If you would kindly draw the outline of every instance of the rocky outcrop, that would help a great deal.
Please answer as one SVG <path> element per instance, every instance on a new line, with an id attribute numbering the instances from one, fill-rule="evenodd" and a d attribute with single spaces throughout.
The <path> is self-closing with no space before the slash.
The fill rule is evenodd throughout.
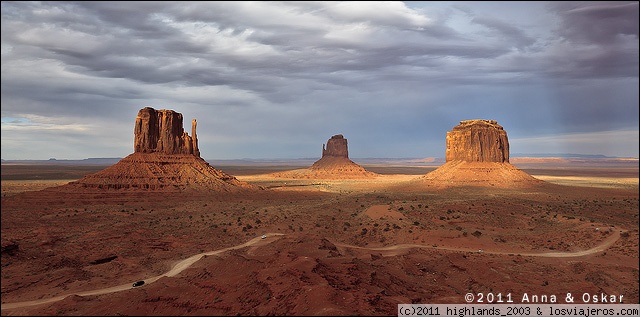
<path id="1" fill-rule="evenodd" d="M 533 177 L 509 163 L 509 145 L 506 131 L 494 120 L 463 120 L 446 135 L 446 163 L 415 181 L 413 185 L 416 189 L 421 189 L 423 184 L 429 187 L 461 187 L 468 186 L 514 188 L 538 186 L 544 182 Z"/>
<path id="2" fill-rule="evenodd" d="M 258 187 L 238 180 L 233 176 L 211 166 L 203 159 L 191 154 L 140 153 L 130 154 L 115 164 L 101 171 L 88 175 L 77 181 L 68 184 L 85 188 L 110 189 L 120 190 L 124 189 L 131 190 L 170 190 L 181 191 L 194 189 L 199 190 L 231 192 L 241 189 L 258 189 Z"/>
<path id="3" fill-rule="evenodd" d="M 452 131 L 447 132 L 446 137 L 446 161 L 448 162 L 457 160 L 469 162 L 499 162 L 497 163 L 509 162 L 509 145 L 506 131 L 494 120 L 462 120 L 458 126 L 454 127 Z"/>
<path id="4" fill-rule="evenodd" d="M 172 110 L 156 110 L 150 107 L 145 107 L 139 111 L 136 119 L 134 131 L 134 152 L 151 153 L 155 152 L 167 154 L 192 154 L 200 157 L 197 141 L 196 132 L 196 120 L 192 120 L 192 136 L 190 136 L 183 130 L 183 115 Z"/>
<path id="5" fill-rule="evenodd" d="M 455 187 L 464 186 L 485 187 L 508 188 L 526 188 L 540 185 L 544 183 L 509 163 L 489 162 L 468 162 L 459 160 L 455 160 L 446 163 L 429 173 L 421 177 L 420 180 L 429 182 L 432 187 Z"/>
<path id="6" fill-rule="evenodd" d="M 155 190 L 172 191 L 201 190 L 223 192 L 235 192 L 239 190 L 258 189 L 262 187 L 239 181 L 234 177 L 209 165 L 200 155 L 197 142 L 196 130 L 197 120 L 192 120 L 192 137 L 183 131 L 183 115 L 172 110 L 156 110 L 150 107 L 139 110 L 135 123 L 134 134 L 134 152 L 108 168 L 86 176 L 79 180 L 68 184 L 71 189 L 130 190 Z"/>
<path id="7" fill-rule="evenodd" d="M 338 134 L 333 136 L 327 141 L 326 146 L 323 144 L 322 157 L 328 156 L 348 158 L 348 152 L 347 139 L 344 138 L 342 134 Z"/>
<path id="8" fill-rule="evenodd" d="M 270 175 L 280 178 L 309 179 L 353 179 L 372 178 L 377 176 L 378 174 L 368 171 L 348 158 L 348 151 L 347 140 L 341 133 L 333 136 L 327 141 L 326 146 L 323 143 L 322 157 L 309 168 L 275 173 Z"/>

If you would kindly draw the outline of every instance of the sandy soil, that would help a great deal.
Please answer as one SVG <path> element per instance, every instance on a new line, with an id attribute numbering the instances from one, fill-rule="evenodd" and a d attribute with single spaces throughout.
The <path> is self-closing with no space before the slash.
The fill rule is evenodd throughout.
<path id="1" fill-rule="evenodd" d="M 401 173 L 397 166 L 387 172 L 378 165 L 375 178 L 352 180 L 275 179 L 256 167 L 255 174 L 236 175 L 237 179 L 267 188 L 251 193 L 180 192 L 105 190 L 87 190 L 72 193 L 38 183 L 16 180 L 2 181 L 2 315 L 397 315 L 397 303 L 464 303 L 464 293 L 510 293 L 517 302 L 523 293 L 560 296 L 568 292 L 624 295 L 625 303 L 638 303 L 638 188 L 637 169 L 622 173 L 611 169 L 588 176 L 575 167 L 575 177 L 562 173 L 544 172 L 547 178 L 543 186 L 528 189 L 471 187 L 400 189 L 422 175 Z M 17 303 L 57 299 L 43 304 L 20 307 Z M 140 287 L 130 287 L 137 280 L 153 281 Z M 268 233 L 283 234 L 263 240 L 258 237 Z M 167 275 L 181 262 L 179 270 Z M 103 292 L 118 287 L 118 292 Z"/>

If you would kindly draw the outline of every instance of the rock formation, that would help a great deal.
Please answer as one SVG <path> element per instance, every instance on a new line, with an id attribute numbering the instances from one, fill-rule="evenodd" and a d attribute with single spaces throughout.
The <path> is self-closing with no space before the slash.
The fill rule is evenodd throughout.
<path id="1" fill-rule="evenodd" d="M 323 143 L 322 157 L 329 156 L 347 158 L 348 160 L 348 152 L 347 139 L 344 138 L 342 134 L 332 136 L 327 142 L 325 147 Z"/>
<path id="2" fill-rule="evenodd" d="M 172 110 L 156 110 L 150 107 L 145 107 L 139 111 L 136 119 L 134 131 L 134 152 L 151 153 L 155 152 L 167 154 L 192 154 L 200 157 L 197 141 L 196 132 L 196 119 L 192 121 L 192 136 L 190 136 L 183 130 L 183 115 Z"/>
<path id="3" fill-rule="evenodd" d="M 538 185 L 543 182 L 518 169 L 509 163 L 509 145 L 506 131 L 494 120 L 464 120 L 446 134 L 446 163 L 435 170 L 421 177 L 419 181 L 427 182 L 429 186 L 440 187 L 458 186 L 505 187 L 528 187 Z"/>
<path id="4" fill-rule="evenodd" d="M 458 126 L 454 127 L 452 131 L 447 132 L 446 137 L 446 162 L 457 160 L 472 162 L 499 162 L 497 163 L 509 162 L 509 145 L 507 135 L 502 126 L 498 125 L 495 120 L 462 120 Z"/>
<path id="5" fill-rule="evenodd" d="M 322 157 L 310 167 L 306 169 L 300 169 L 276 173 L 271 174 L 275 177 L 288 178 L 319 179 L 345 179 L 368 178 L 373 178 L 378 174 L 368 171 L 348 158 L 348 150 L 347 141 L 341 133 L 333 136 L 327 141 L 326 146 L 323 143 L 322 153 Z"/>
<path id="6" fill-rule="evenodd" d="M 210 191 L 236 191 L 240 189 L 258 189 L 259 187 L 238 180 L 234 177 L 212 167 L 200 155 L 196 133 L 196 120 L 192 120 L 192 137 L 183 130 L 183 115 L 172 110 L 155 110 L 149 106 L 139 110 L 135 123 L 134 134 L 134 152 L 108 168 L 93 174 L 88 175 L 77 181 L 68 184 L 74 187 L 108 189 L 174 190 L 200 189 Z"/>

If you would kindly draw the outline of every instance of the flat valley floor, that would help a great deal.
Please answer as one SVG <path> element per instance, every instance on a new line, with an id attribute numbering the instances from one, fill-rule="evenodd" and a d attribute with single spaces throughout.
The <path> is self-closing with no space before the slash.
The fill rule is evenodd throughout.
<path id="1" fill-rule="evenodd" d="M 563 304 L 568 292 L 582 302 L 583 294 L 622 297 L 622 303 L 639 303 L 638 161 L 620 165 L 532 163 L 515 166 L 546 183 L 537 187 L 525 189 L 478 187 L 412 187 L 412 182 L 438 166 L 362 165 L 380 176 L 369 179 L 287 179 L 270 177 L 271 172 L 303 168 L 299 166 L 212 166 L 246 182 L 262 186 L 263 190 L 247 193 L 98 190 L 66 192 L 55 188 L 108 166 L 34 165 L 2 165 L 2 268 L 1 275 L 2 315 L 391 315 L 397 315 L 397 304 L 464 303 L 467 292 L 486 299 L 488 294 L 522 304 L 534 297 Z M 132 282 L 143 280 L 146 284 L 132 288 Z"/>

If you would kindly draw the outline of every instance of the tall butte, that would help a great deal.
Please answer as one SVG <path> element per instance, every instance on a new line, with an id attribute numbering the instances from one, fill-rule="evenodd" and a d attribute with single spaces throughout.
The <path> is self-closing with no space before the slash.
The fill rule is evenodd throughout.
<path id="1" fill-rule="evenodd" d="M 348 158 L 348 147 L 347 140 L 342 134 L 338 134 L 331 137 L 322 148 L 322 157 L 310 167 L 306 169 L 300 169 L 276 173 L 271 174 L 275 177 L 292 178 L 319 179 L 345 179 L 372 178 L 377 176 L 378 174 L 368 171 Z"/>
<path id="2" fill-rule="evenodd" d="M 148 106 L 139 110 L 135 123 L 134 132 L 134 152 L 108 168 L 93 174 L 87 175 L 78 181 L 69 183 L 73 186 L 80 186 L 85 188 L 118 189 L 169 190 L 175 190 L 179 191 L 192 189 L 201 190 L 230 192 L 242 189 L 257 189 L 258 187 L 238 180 L 234 177 L 214 168 L 200 156 L 196 131 L 197 123 L 195 118 L 192 122 L 192 137 L 183 128 L 183 115 L 172 110 L 156 110 Z"/>
<path id="3" fill-rule="evenodd" d="M 145 107 L 139 111 L 136 119 L 134 131 L 134 152 L 151 153 L 155 152 L 169 154 L 191 154 L 200 157 L 200 153 L 198 148 L 196 132 L 196 118 L 192 122 L 192 136 L 189 136 L 183 129 L 183 115 L 172 110 L 156 110 L 150 107 Z"/>
<path id="4" fill-rule="evenodd" d="M 509 144 L 506 131 L 494 120 L 464 120 L 446 134 L 446 163 L 435 170 L 425 175 L 420 179 L 428 181 L 433 185 L 446 187 L 450 186 L 513 187 L 528 187 L 537 185 L 543 182 L 531 176 L 509 163 Z"/>

